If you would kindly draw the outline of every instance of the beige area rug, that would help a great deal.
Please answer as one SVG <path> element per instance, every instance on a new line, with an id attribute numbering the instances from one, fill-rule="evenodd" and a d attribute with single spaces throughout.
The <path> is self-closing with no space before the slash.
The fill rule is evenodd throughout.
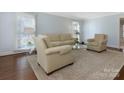
<path id="1" fill-rule="evenodd" d="M 28 61 L 33 69 L 35 74 L 39 80 L 113 80 L 116 76 L 117 74 L 124 64 L 124 54 L 121 52 L 110 50 L 104 51 L 106 52 L 99 53 L 91 51 L 88 51 L 84 49 L 79 49 L 81 50 L 73 50 L 73 52 L 75 59 L 76 60 L 74 64 L 66 67 L 57 71 L 50 75 L 49 76 L 45 74 L 45 73 L 39 65 L 37 65 L 36 55 L 32 55 L 27 57 Z"/>

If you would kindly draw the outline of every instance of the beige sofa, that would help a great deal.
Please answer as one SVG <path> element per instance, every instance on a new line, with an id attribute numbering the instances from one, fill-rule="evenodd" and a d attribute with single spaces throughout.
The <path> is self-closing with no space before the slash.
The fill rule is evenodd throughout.
<path id="1" fill-rule="evenodd" d="M 46 34 L 47 38 L 45 38 L 45 40 L 47 47 L 50 47 L 48 48 L 53 47 L 66 45 L 74 45 L 76 41 L 76 39 L 72 37 L 73 36 L 69 33 L 64 33 L 66 34 Z"/>
<path id="2" fill-rule="evenodd" d="M 86 40 L 88 41 L 87 45 L 87 49 L 90 50 L 94 50 L 98 52 L 100 52 L 104 50 L 106 50 L 107 46 L 107 35 L 103 34 L 95 34 L 95 38 L 94 39 L 90 39 Z"/>
<path id="3" fill-rule="evenodd" d="M 39 36 L 34 38 L 37 52 L 37 61 L 47 74 L 49 74 L 54 71 L 58 69 L 63 67 L 64 66 L 71 64 L 74 62 L 74 59 L 72 55 L 72 47 L 71 45 L 67 45 L 54 47 L 48 48 L 45 41 L 45 38 L 48 38 L 45 36 Z"/>

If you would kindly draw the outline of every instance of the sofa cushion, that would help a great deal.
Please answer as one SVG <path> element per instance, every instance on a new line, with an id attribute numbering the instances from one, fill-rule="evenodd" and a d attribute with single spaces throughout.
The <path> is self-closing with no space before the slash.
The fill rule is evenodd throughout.
<path id="1" fill-rule="evenodd" d="M 47 47 L 48 48 L 52 47 L 52 45 L 48 37 L 47 37 L 43 39 Z"/>
<path id="2" fill-rule="evenodd" d="M 73 40 L 69 40 L 61 42 L 61 45 L 71 45 L 75 43 L 75 41 Z"/>
<path id="3" fill-rule="evenodd" d="M 73 39 L 72 38 L 71 34 L 61 34 L 60 37 L 61 41 L 69 40 Z"/>
<path id="4" fill-rule="evenodd" d="M 53 47 L 60 46 L 61 45 L 61 41 L 57 41 L 55 42 L 51 42 L 51 46 Z"/>
<path id="5" fill-rule="evenodd" d="M 65 34 L 54 34 L 56 35 L 52 34 L 47 34 L 47 36 L 46 34 L 47 38 L 44 38 L 44 41 L 47 47 L 47 48 L 59 46 L 66 45 L 70 45 L 74 44 L 76 40 L 74 39 L 76 38 L 72 38 L 71 34 L 67 34 L 69 33 Z"/>
<path id="6" fill-rule="evenodd" d="M 50 41 L 54 42 L 55 41 L 60 41 L 60 35 L 58 34 L 54 35 L 56 34 L 50 34 L 52 35 L 47 34 L 48 37 Z"/>

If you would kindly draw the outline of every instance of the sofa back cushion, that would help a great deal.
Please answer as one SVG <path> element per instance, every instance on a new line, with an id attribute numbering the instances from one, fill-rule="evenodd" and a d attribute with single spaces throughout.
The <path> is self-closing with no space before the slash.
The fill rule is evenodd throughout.
<path id="1" fill-rule="evenodd" d="M 64 45 L 73 44 L 74 41 L 71 34 L 67 33 L 63 34 L 49 34 L 45 35 L 48 37 L 44 38 L 45 43 L 47 47 L 47 48 L 59 46 Z M 72 43 L 72 41 L 73 41 L 73 42 Z"/>
<path id="2" fill-rule="evenodd" d="M 60 37 L 61 41 L 71 40 L 72 39 L 72 35 L 68 33 L 64 34 L 61 34 Z"/>
<path id="3" fill-rule="evenodd" d="M 51 41 L 50 41 L 48 37 L 47 37 L 43 39 L 45 40 L 44 41 L 47 47 L 48 48 L 52 47 Z"/>
<path id="4" fill-rule="evenodd" d="M 51 42 L 60 41 L 60 35 L 58 34 L 47 34 L 48 37 Z"/>

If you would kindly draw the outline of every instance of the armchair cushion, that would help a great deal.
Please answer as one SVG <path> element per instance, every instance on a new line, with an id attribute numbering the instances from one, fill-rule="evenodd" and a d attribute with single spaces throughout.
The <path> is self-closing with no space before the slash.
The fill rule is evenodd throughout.
<path id="1" fill-rule="evenodd" d="M 91 42 L 87 44 L 93 46 L 98 46 L 99 43 L 97 42 Z"/>
<path id="2" fill-rule="evenodd" d="M 104 40 L 102 41 L 97 42 L 102 45 L 107 43 L 107 40 Z"/>
<path id="3" fill-rule="evenodd" d="M 95 34 L 95 41 L 101 41 L 105 40 L 105 35 L 103 34 Z"/>
<path id="4" fill-rule="evenodd" d="M 94 39 L 89 39 L 86 41 L 90 42 L 94 42 L 96 40 Z"/>

